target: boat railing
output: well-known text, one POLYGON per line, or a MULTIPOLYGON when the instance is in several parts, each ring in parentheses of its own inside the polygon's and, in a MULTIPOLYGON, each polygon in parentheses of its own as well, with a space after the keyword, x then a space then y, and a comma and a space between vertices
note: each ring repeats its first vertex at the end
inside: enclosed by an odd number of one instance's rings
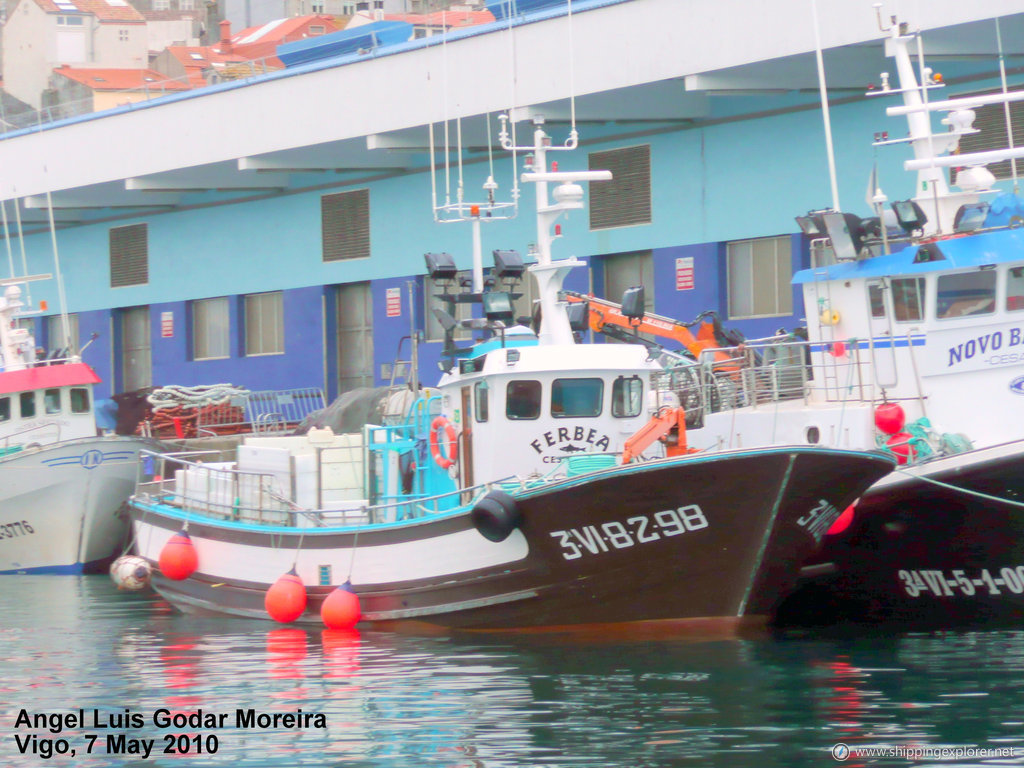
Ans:
POLYGON ((825 342, 813 342, 801 340, 780 340, 779 336, 748 341, 736 347, 706 349, 698 361, 671 367, 655 377, 656 389, 675 392, 686 412, 688 426, 699 426, 707 414, 739 408, 757 408, 789 400, 842 401, 871 399, 870 379, 856 339, 825 342))
POLYGON ((370 506, 365 500, 340 502, 323 509, 305 509, 294 503, 276 473, 239 470, 220 462, 205 462, 199 459, 219 457, 216 451, 161 453, 143 451, 134 499, 177 507, 187 515, 193 513, 216 519, 254 524, 306 528, 338 527, 390 523, 441 514, 473 502, 490 489, 509 481, 507 477, 494 482, 432 495, 410 496, 370 506))
POLYGON ((325 398, 322 390, 317 388, 296 388, 284 390, 271 390, 234 393, 227 401, 198 407, 196 419, 196 431, 201 436, 233 434, 240 432, 269 433, 281 433, 301 422, 312 413, 325 407, 325 398))

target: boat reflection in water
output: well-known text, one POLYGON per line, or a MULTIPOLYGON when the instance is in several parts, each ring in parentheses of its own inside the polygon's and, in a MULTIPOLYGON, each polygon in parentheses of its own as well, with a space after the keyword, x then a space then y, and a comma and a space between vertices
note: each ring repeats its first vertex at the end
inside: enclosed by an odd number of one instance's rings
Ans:
MULTIPOLYGON (((341 633, 318 629, 280 628, 262 622, 181 615, 155 596, 118 594, 106 577, 69 578, 15 577, 2 580, 0 641, 7 657, 0 686, 6 705, 0 720, 5 732, 54 737, 46 731, 13 728, 17 712, 49 713, 96 709, 109 718, 127 710, 143 715, 146 724, 125 734, 157 741, 147 765, 323 766, 345 764, 401 768, 526 765, 559 768, 580 765, 784 766, 833 764, 832 745, 968 745, 1022 748, 1019 709, 1024 698, 1024 633, 1006 632, 842 638, 801 637, 695 642, 667 639, 632 642, 591 637, 520 636, 515 639, 428 637, 379 632, 341 633), (158 711, 235 715, 236 708, 267 713, 322 713, 326 728, 155 728, 151 717, 158 711), (173 757, 162 753, 164 735, 177 732, 218 736, 217 755, 173 757)), ((122 765, 127 758, 97 753, 89 761, 51 759, 52 765, 122 765)), ((11 737, 0 741, 0 764, 27 764, 11 737)), ((94 729, 77 728, 60 735, 80 746, 94 729)), ((1024 750, 999 765, 1024 765, 1024 750)))

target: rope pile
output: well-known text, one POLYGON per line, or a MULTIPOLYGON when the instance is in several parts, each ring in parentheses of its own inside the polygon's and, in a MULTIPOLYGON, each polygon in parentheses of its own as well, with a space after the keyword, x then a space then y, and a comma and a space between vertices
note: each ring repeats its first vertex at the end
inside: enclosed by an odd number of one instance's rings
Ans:
POLYGON ((191 438, 199 435, 199 426, 219 434, 230 434, 244 430, 245 413, 243 407, 231 404, 232 398, 245 397, 250 393, 247 389, 228 384, 216 384, 191 387, 173 385, 157 389, 147 397, 150 412, 137 429, 137 433, 147 432, 156 438, 191 438))

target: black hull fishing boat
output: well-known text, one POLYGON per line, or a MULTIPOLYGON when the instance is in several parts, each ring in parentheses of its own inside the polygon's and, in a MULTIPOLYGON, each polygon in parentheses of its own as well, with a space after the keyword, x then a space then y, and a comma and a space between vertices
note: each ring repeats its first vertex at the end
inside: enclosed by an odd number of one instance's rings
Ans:
MULTIPOLYGON (((136 497, 133 507, 139 551, 152 562, 187 521, 191 541, 199 554, 198 571, 178 582, 154 572, 153 585, 173 604, 187 612, 210 612, 265 619, 265 595, 270 584, 293 565, 300 574, 325 573, 354 582, 364 620, 376 624, 419 621, 460 629, 502 629, 651 621, 691 621, 698 630, 711 621, 723 631, 763 622, 776 603, 792 587, 800 566, 845 504, 892 467, 883 456, 825 450, 781 448, 662 460, 609 468, 510 494, 492 492, 476 504, 406 524, 328 529, 260 526, 200 516, 160 500, 136 497)), ((297 620, 319 622, 322 602, 335 588, 329 583, 309 586, 307 608, 297 620)))
MULTIPOLYGON (((474 249, 475 283, 471 298, 482 306, 484 316, 463 322, 486 335, 470 348, 449 348, 448 369, 432 393, 411 385, 380 425, 366 425, 359 434, 335 434, 327 427, 296 436, 246 436, 233 462, 202 463, 181 454, 150 456, 131 506, 136 552, 159 592, 181 610, 324 624, 389 626, 412 622, 462 630, 502 630, 681 621, 731 632, 749 623, 761 623, 794 583, 800 567, 844 508, 894 466, 882 452, 787 446, 694 454, 685 447, 685 419, 674 394, 655 385, 662 366, 639 344, 599 345, 578 343, 560 285, 577 259, 551 260, 555 218, 582 207, 582 182, 609 178, 607 171, 549 171, 547 153, 576 147, 575 131, 563 147, 554 147, 537 117, 530 163, 521 179, 537 184, 537 262, 527 267, 515 252, 496 251, 496 272, 533 275, 539 297, 537 331, 514 324, 508 292, 482 290, 479 247, 474 249), (547 183, 558 184, 549 201, 547 183)), ((436 283, 456 276, 452 258, 428 254, 427 264, 436 283)), ((475 227, 494 213, 484 204, 460 208, 475 227)), ((503 126, 500 141, 510 149, 509 135, 503 126)))

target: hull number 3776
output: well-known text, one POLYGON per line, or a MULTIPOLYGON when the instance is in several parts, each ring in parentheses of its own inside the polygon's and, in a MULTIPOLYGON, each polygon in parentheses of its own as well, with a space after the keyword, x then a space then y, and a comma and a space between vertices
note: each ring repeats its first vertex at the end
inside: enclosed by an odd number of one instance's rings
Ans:
POLYGON ((688 505, 679 508, 660 511, 649 515, 639 515, 628 518, 624 521, 612 521, 601 524, 553 531, 549 535, 558 539, 564 560, 573 560, 588 555, 596 555, 676 536, 708 527, 708 520, 698 505, 688 505))

